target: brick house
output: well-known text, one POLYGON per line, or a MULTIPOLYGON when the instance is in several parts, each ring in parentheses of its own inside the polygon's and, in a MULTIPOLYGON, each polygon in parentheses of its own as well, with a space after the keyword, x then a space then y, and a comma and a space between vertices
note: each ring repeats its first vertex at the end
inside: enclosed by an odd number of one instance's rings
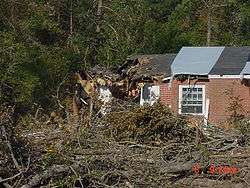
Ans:
POLYGON ((165 78, 163 83, 159 85, 160 91, 160 101, 164 104, 168 105, 176 114, 186 114, 197 115, 205 118, 204 119, 213 124, 221 124, 227 120, 232 112, 230 106, 235 99, 240 103, 237 109, 239 114, 250 116, 250 47, 183 47, 169 66, 171 66, 171 72, 167 73, 167 74, 171 75, 165 78))

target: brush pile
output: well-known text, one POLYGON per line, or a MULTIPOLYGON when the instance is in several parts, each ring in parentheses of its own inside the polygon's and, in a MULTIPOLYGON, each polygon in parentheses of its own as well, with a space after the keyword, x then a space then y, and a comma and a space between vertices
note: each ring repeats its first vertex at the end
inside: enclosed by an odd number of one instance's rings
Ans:
POLYGON ((189 127, 185 118, 173 115, 167 108, 157 104, 153 106, 139 107, 122 104, 116 104, 107 116, 99 117, 95 113, 92 118, 92 128, 82 124, 75 130, 74 125, 70 120, 60 121, 60 126, 53 126, 42 121, 30 122, 25 126, 20 124, 23 128, 16 127, 9 121, 2 121, 1 128, 5 127, 5 132, 1 131, 0 186, 29 188, 38 187, 126 187, 130 188, 137 187, 235 187, 248 187, 250 183, 250 148, 249 133, 246 129, 247 120, 242 121, 239 128, 227 132, 221 129, 209 126, 204 129, 199 127, 193 128, 189 127), (17 142, 21 147, 15 147, 17 142))

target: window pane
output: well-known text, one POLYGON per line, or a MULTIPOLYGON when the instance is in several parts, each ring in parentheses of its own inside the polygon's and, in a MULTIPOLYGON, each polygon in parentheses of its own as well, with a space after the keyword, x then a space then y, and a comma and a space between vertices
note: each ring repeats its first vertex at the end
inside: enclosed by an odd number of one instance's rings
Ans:
POLYGON ((198 100, 202 100, 202 94, 198 94, 198 100))
POLYGON ((196 114, 200 114, 202 113, 203 105, 203 90, 200 86, 200 88, 197 87, 195 88, 191 86, 190 88, 182 88, 182 96, 181 113, 187 114, 190 113, 196 114))
POLYGON ((198 98, 197 99, 197 94, 193 94, 193 100, 197 100, 198 98))
POLYGON ((194 109, 195 112, 193 113, 202 113, 202 106, 195 106, 194 109))
POLYGON ((182 113, 193 113, 193 107, 191 106, 183 106, 182 109, 182 113))

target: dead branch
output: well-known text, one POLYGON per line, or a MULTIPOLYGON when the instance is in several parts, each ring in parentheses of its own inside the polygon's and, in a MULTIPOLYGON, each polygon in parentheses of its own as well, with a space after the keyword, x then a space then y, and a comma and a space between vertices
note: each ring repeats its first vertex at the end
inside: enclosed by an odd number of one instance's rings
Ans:
POLYGON ((69 116, 69 114, 68 110, 64 107, 66 106, 63 106, 60 100, 60 90, 62 86, 66 81, 68 77, 68 73, 67 75, 65 75, 63 79, 59 84, 56 91, 56 95, 52 95, 52 96, 56 101, 60 109, 61 108, 63 110, 66 115, 68 121, 69 116))
POLYGON ((78 151, 73 154, 78 155, 93 155, 91 156, 96 155, 102 155, 115 154, 119 152, 120 151, 114 150, 109 150, 111 151, 106 150, 106 151, 101 150, 98 150, 94 151, 88 151, 86 152, 82 151, 78 151))
POLYGON ((4 182, 6 182, 10 180, 14 179, 22 174, 24 172, 20 172, 14 175, 15 176, 9 177, 4 179, 0 178, 0 184, 4 182))
POLYGON ((81 176, 78 174, 76 172, 72 166, 70 166, 70 168, 77 177, 80 177, 78 178, 82 188, 84 188, 84 186, 81 179, 81 176))
MULTIPOLYGON (((61 165, 54 165, 47 170, 42 173, 37 175, 32 178, 31 179, 28 183, 22 186, 21 188, 33 188, 39 186, 41 183, 42 182, 47 180, 52 177, 55 177, 64 172, 72 171, 71 170, 71 166, 61 165)), ((73 165, 75 169, 78 165, 73 165)))
POLYGON ((21 172, 21 168, 18 163, 15 157, 13 152, 12 147, 8 139, 6 131, 4 125, 1 125, 1 130, 4 137, 6 141, 6 143, 10 152, 11 157, 13 162, 14 163, 16 168, 21 172))
MULTIPOLYGON (((7 183, 2 183, 2 184, 4 187, 5 188, 12 188, 12 186, 7 183)), ((1 187, 1 181, 5 180, 0 177, 0 185, 1 187)))

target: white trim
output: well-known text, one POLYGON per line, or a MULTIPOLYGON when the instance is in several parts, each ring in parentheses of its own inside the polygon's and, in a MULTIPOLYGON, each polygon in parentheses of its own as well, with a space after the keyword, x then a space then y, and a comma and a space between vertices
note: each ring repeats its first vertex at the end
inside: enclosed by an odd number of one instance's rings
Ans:
POLYGON ((206 106, 205 102, 206 104, 205 89, 205 85, 179 85, 179 95, 178 102, 179 104, 178 109, 178 113, 181 114, 182 114, 181 111, 182 94, 182 89, 185 88, 202 88, 202 93, 203 97, 202 95, 203 99, 201 100, 203 100, 202 109, 202 113, 186 113, 184 114, 197 115, 204 115, 206 114, 205 110, 206 112, 206 106))
POLYGON ((161 80, 163 81, 171 80, 171 77, 166 77, 161 80))
POLYGON ((227 79, 239 79, 243 77, 247 79, 250 79, 250 75, 208 75, 209 80, 210 78, 215 79, 220 79, 218 78, 222 79, 220 78, 227 79))
POLYGON ((143 106, 144 102, 143 95, 143 87, 145 86, 141 87, 140 98, 140 106, 143 106))
POLYGON ((250 75, 243 75, 242 74, 243 78, 248 79, 250 79, 250 75))
POLYGON ((209 113, 209 108, 210 102, 209 98, 206 99, 205 110, 204 123, 204 125, 208 126, 206 125, 208 125, 209 113))

